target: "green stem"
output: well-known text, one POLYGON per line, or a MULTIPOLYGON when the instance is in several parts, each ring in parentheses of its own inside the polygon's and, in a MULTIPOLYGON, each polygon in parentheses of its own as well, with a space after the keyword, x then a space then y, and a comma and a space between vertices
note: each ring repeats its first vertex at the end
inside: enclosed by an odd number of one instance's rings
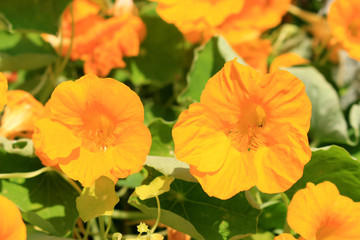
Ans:
POLYGON ((90 232, 90 228, 91 224, 90 223, 92 222, 88 222, 86 228, 85 233, 83 239, 83 240, 87 240, 90 232))
POLYGON ((35 171, 22 173, 6 173, 0 174, 0 179, 13 178, 32 178, 37 176, 47 171, 53 171, 54 169, 50 167, 44 167, 35 171))
POLYGON ((105 236, 105 232, 104 221, 103 216, 100 216, 99 219, 99 225, 100 239, 102 240, 106 240, 105 236))
POLYGON ((105 231, 104 235, 105 239, 108 239, 108 234, 110 230, 112 222, 112 220, 111 216, 109 216, 109 220, 108 225, 105 231))
POLYGON ((64 179, 70 184, 74 187, 75 191, 76 189, 79 194, 83 193, 82 192, 82 189, 71 179, 67 176, 61 171, 57 169, 54 169, 59 175, 63 177, 63 179, 64 179))
POLYGON ((138 211, 128 211, 114 210, 112 216, 112 218, 117 219, 125 219, 132 220, 130 219, 137 220, 141 220, 150 219, 152 218, 148 215, 138 211))
MULTIPOLYGON (((283 200, 286 207, 287 210, 289 205, 289 200, 285 193, 281 193, 281 196, 283 200)), ((289 225, 288 224, 287 220, 285 220, 285 223, 283 229, 283 233, 291 233, 291 229, 289 225)))
POLYGON ((157 218, 155 224, 152 228, 150 232, 152 233, 150 234, 154 233, 154 232, 156 229, 160 221, 161 214, 161 210, 160 203, 158 196, 155 196, 156 201, 157 203, 158 211, 157 218))
POLYGON ((71 17, 71 34, 69 46, 65 56, 63 60, 59 66, 55 69, 55 78, 57 78, 64 69, 70 58, 71 53, 72 49, 75 32, 75 27, 74 16, 73 5, 72 2, 69 6, 71 17))

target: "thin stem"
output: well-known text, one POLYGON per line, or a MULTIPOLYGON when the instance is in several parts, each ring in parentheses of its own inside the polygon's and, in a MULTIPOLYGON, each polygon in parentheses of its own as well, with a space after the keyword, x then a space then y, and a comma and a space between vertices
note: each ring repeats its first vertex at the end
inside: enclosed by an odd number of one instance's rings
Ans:
POLYGON ((55 70, 55 77, 57 78, 64 69, 68 61, 69 61, 72 49, 75 32, 75 26, 74 17, 73 4, 70 4, 69 6, 71 17, 71 33, 69 46, 67 50, 66 54, 63 60, 59 66, 55 70))
POLYGON ((104 221, 103 216, 100 216, 99 219, 99 226, 100 238, 101 240, 105 240, 107 239, 103 237, 105 237, 105 232, 104 221))
POLYGON ((49 73, 50 71, 51 65, 49 65, 46 69, 43 75, 41 76, 40 81, 36 86, 37 87, 35 87, 30 91, 31 95, 35 96, 35 95, 39 93, 44 86, 48 78, 49 73))
POLYGON ((128 211, 114 210, 112 216, 112 218, 117 219, 126 219, 131 220, 129 219, 141 220, 150 219, 152 218, 148 215, 138 211, 128 211))
POLYGON ((108 225, 106 229, 104 235, 106 240, 108 238, 108 234, 110 230, 112 222, 112 220, 111 216, 109 216, 109 220, 108 225))
POLYGON ((157 218, 155 224, 152 228, 150 232, 152 233, 150 234, 154 233, 154 232, 156 229, 159 223, 161 215, 161 211, 160 202, 158 196, 155 196, 155 197, 157 204, 158 210, 157 214, 157 218))
POLYGON ((53 171, 54 169, 50 167, 44 167, 35 171, 22 173, 6 173, 0 174, 0 179, 13 178, 32 178, 37 176, 47 171, 53 171))
POLYGON ((57 169, 54 169, 58 174, 64 178, 67 182, 73 186, 75 190, 78 190, 76 191, 80 194, 82 193, 82 189, 71 179, 67 176, 61 171, 57 169))
MULTIPOLYGON (((281 193, 281 196, 283 200, 286 207, 287 210, 289 205, 289 200, 285 193, 281 193)), ((289 225, 288 224, 287 220, 285 220, 285 223, 283 229, 283 233, 291 233, 291 229, 289 225)))
POLYGON ((88 222, 86 228, 85 233, 83 239, 83 240, 87 240, 89 235, 90 231, 91 222, 88 222))

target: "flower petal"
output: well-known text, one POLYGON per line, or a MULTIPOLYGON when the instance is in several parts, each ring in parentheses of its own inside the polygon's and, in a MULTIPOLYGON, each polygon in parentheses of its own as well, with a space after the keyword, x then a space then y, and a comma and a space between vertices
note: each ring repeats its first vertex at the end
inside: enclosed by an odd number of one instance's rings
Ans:
POLYGON ((257 184, 256 184, 260 191, 267 193, 272 193, 283 192, 290 188, 297 180, 301 178, 305 164, 310 160, 311 155, 311 151, 307 143, 307 137, 300 134, 293 134, 291 130, 289 131, 280 131, 277 133, 280 139, 279 141, 277 138, 278 143, 257 150, 254 157, 256 168, 258 175, 257 184))
POLYGON ((183 112, 174 126, 172 133, 175 145, 175 154, 178 159, 187 163, 195 167, 199 172, 215 172, 222 166, 231 147, 231 142, 225 133, 225 129, 215 113, 208 106, 198 103, 190 105, 189 110, 183 112))
POLYGON ((116 146, 112 147, 114 161, 113 162, 113 167, 112 172, 116 177, 123 178, 130 174, 137 172, 141 170, 146 159, 146 157, 150 150, 151 142, 151 136, 150 132, 146 126, 142 123, 136 123, 124 126, 123 125, 123 130, 119 136, 117 141, 116 146), (124 170, 128 170, 126 174, 128 175, 124 174, 124 170))
POLYGON ((360 239, 360 203, 355 203, 349 198, 340 195, 338 190, 334 184, 326 181, 315 186, 313 183, 308 183, 306 188, 298 191, 293 197, 288 209, 288 222, 291 228, 301 235, 304 239, 317 239, 336 240, 340 239, 345 240, 351 240, 360 239))
POLYGON ((96 152, 90 152, 84 148, 80 148, 80 152, 76 159, 74 159, 66 164, 59 164, 60 168, 66 175, 75 180, 77 180, 85 187, 89 187, 94 184, 94 183, 99 177, 107 175, 110 170, 112 166, 112 159, 109 155, 109 152, 104 152, 100 151, 96 152))
POLYGON ((90 74, 84 76, 75 82, 65 82, 59 85, 54 91, 48 104, 51 105, 51 109, 52 117, 66 124, 73 125, 83 125, 87 118, 91 118, 93 114, 102 113, 112 117, 116 119, 116 121, 127 121, 127 120, 143 122, 144 117, 143 108, 141 101, 137 94, 124 84, 119 82, 114 79, 107 78, 103 79, 97 77, 94 75, 90 74), (88 112, 90 108, 92 111, 88 112))
POLYGON ((254 87, 261 77, 260 73, 250 67, 239 64, 234 58, 234 60, 227 62, 222 69, 211 78, 208 81, 202 93, 200 102, 211 108, 222 120, 224 124, 233 121, 235 124, 238 120, 238 116, 243 104, 250 96, 254 87))
POLYGON ((49 159, 46 165, 54 165, 58 163, 56 159, 59 158, 65 158, 69 156, 72 152, 72 151, 80 146, 81 142, 79 138, 75 137, 71 131, 63 125, 56 121, 53 121, 49 119, 40 119, 34 123, 34 128, 33 140, 35 149, 41 153, 46 155, 49 159))
POLYGON ((13 202, 6 198, 0 195, 0 213, 1 211, 0 220, 0 239, 5 240, 25 240, 27 235, 26 231, 26 227, 22 219, 21 213, 17 207, 13 202))
POLYGON ((235 149, 231 147, 227 154, 225 156, 224 164, 217 172, 209 173, 199 172, 194 166, 190 165, 190 171, 197 179, 206 193, 210 196, 213 196, 222 199, 228 199, 232 197, 241 191, 247 190, 254 186, 255 186, 257 174, 253 165, 253 161, 250 153, 242 153, 235 149))

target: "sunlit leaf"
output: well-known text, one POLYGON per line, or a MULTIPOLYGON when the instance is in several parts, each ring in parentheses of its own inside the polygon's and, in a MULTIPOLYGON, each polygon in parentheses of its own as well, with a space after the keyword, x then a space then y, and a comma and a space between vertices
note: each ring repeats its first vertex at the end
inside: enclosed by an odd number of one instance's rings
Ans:
POLYGON ((186 105, 195 102, 199 102, 201 94, 208 80, 223 67, 225 62, 233 59, 236 57, 239 63, 245 64, 243 60, 235 53, 225 40, 221 37, 215 37, 207 42, 207 44, 196 49, 194 59, 191 68, 190 72, 188 74, 187 79, 188 85, 184 92, 179 96, 178 101, 186 105))
POLYGON ((303 177, 289 189, 286 193, 291 199, 295 192, 306 187, 306 182, 310 182, 317 184, 325 181, 329 181, 335 184, 339 190, 341 194, 349 197, 358 203, 360 200, 360 162, 352 157, 345 149, 337 146, 331 146, 313 150, 311 161, 305 166, 304 170, 303 177))
MULTIPOLYGON (((194 239, 201 240, 209 239, 214 240, 223 240, 222 236, 225 230, 228 237, 256 232, 257 220, 260 210, 253 208, 248 202, 245 196, 244 192, 240 193, 228 200, 221 200, 213 197, 209 197, 202 189, 200 184, 175 179, 171 185, 170 191, 159 196, 161 207, 161 222, 179 231, 191 235, 194 239)), ((133 194, 129 199, 129 203, 150 216, 157 217, 157 206, 154 198, 148 199, 144 201, 141 200, 133 194)))
POLYGON ((135 192, 136 196, 140 198, 142 200, 144 200, 158 196, 170 190, 170 184, 174 181, 174 177, 170 177, 163 175, 158 177, 157 177, 148 184, 145 184, 138 187, 136 187, 135 192))
MULTIPOLYGON (((55 171, 50 171, 33 178, 25 179, 14 178, 9 180, 5 179, 0 180, 0 194, 6 197, 15 203, 23 212, 28 212, 27 216, 31 223, 40 222, 40 219, 34 219, 34 215, 29 216, 30 212, 34 212, 38 216, 51 224, 60 236, 69 236, 72 232, 76 220, 78 216, 75 204, 75 199, 78 195, 77 191, 55 171)), ((0 155, 0 173, 24 172, 31 171, 42 165, 37 158, 29 158, 9 154, 5 155, 0 155), (15 170, 17 166, 18 170, 15 170)), ((41 225, 45 226, 43 220, 41 225)), ((48 230, 52 227, 47 227, 48 230)))
POLYGON ((0 39, 4 44, 0 46, 0 71, 10 70, 12 71, 24 69, 27 70, 43 67, 55 61, 57 57, 54 51, 49 44, 44 42, 39 34, 31 33, 26 34, 22 33, 13 33, 11 34, 4 31, 0 31, 0 39))
POLYGON ((151 133, 152 137, 152 143, 149 155, 166 156, 174 156, 174 145, 172 137, 172 129, 174 125, 174 122, 167 122, 161 119, 156 119, 150 123, 148 127, 151 133))
POLYGON ((76 206, 80 216, 84 222, 86 222, 96 217, 103 215, 111 215, 113 211, 115 206, 119 202, 119 197, 116 195, 114 182, 110 179, 103 176, 96 180, 94 185, 88 188, 84 188, 82 193, 76 200, 76 206))
POLYGON ((339 99, 337 94, 333 87, 329 84, 321 73, 317 71, 314 67, 309 66, 307 67, 293 67, 285 69, 298 77, 305 84, 306 92, 310 99, 312 104, 312 109, 311 126, 309 135, 311 140, 316 143, 326 143, 330 142, 345 143, 349 142, 346 122, 341 109, 339 99))

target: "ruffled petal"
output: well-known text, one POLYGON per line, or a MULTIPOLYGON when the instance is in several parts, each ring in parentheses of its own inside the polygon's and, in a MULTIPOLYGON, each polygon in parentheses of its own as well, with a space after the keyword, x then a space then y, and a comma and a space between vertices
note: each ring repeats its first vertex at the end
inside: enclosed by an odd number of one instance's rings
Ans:
POLYGON ((209 79, 201 96, 201 103, 211 108, 222 120, 224 124, 228 123, 235 124, 238 120, 241 109, 245 107, 244 104, 250 97, 254 88, 261 77, 260 73, 250 67, 239 64, 234 58, 234 60, 227 62, 222 69, 211 78, 209 79))
POLYGON ((172 133, 175 145, 175 154, 178 159, 187 163, 195 167, 199 172, 214 172, 221 168, 224 163, 231 148, 231 142, 226 134, 226 130, 214 112, 210 108, 202 104, 197 103, 190 105, 189 110, 183 112, 174 126, 172 133))
POLYGON ((137 172, 141 170, 146 159, 146 157, 150 150, 151 142, 151 136, 150 132, 146 126, 142 123, 137 123, 124 126, 122 132, 118 135, 118 139, 116 143, 116 146, 112 147, 113 155, 114 158, 112 172, 116 177, 123 178, 130 174, 137 172))
POLYGON ((90 152, 84 148, 80 148, 80 152, 78 154, 75 159, 66 164, 59 164, 60 168, 66 175, 75 180, 77 180, 85 187, 89 187, 94 184, 94 183, 100 176, 107 175, 111 168, 112 168, 113 156, 111 151, 105 152, 100 151, 98 152, 90 152))
POLYGON ((234 148, 230 148, 227 154, 223 156, 225 159, 223 166, 216 172, 210 173, 203 172, 199 172, 194 166, 190 165, 190 171, 197 179, 201 185, 203 189, 209 196, 213 196, 222 199, 228 199, 232 197, 241 191, 247 190, 254 186, 256 182, 257 175, 254 168, 251 153, 242 153, 234 148))
POLYGON ((291 125, 301 133, 305 134, 309 131, 312 106, 310 100, 306 94, 304 84, 299 79, 289 72, 282 70, 277 70, 277 71, 263 76, 258 87, 254 91, 254 96, 258 96, 259 100, 264 107, 266 114, 266 128, 272 129, 272 132, 277 132, 274 130, 284 125, 291 125))
POLYGON ((335 185, 330 182, 324 182, 315 186, 313 183, 308 183, 306 188, 298 191, 293 197, 288 209, 288 222, 291 228, 301 235, 305 239, 317 239, 336 240, 340 239, 345 240, 354 240, 360 238, 360 203, 355 203, 349 198, 340 195, 338 190, 335 185))
POLYGON ((70 130, 60 123, 49 119, 41 119, 34 123, 34 128, 33 140, 35 149, 39 152, 47 157, 46 165, 55 165, 58 163, 57 158, 66 158, 72 153, 74 149, 78 148, 81 144, 81 140, 75 136, 70 130))

